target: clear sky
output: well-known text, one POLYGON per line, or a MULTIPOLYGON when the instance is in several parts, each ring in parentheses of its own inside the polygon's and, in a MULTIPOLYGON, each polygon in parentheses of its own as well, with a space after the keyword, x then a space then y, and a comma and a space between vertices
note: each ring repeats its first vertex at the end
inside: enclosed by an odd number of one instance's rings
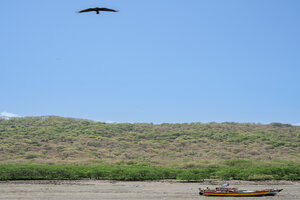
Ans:
POLYGON ((300 0, 294 0, 71 0, 0 0, 0 113, 9 115, 30 116, 53 115, 89 119, 98 121, 171 123, 178 122, 250 122, 265 123, 276 122, 296 124, 300 121, 300 0), (105 13, 98 15, 94 13, 75 13, 79 10, 96 6, 117 9, 119 13, 105 13))

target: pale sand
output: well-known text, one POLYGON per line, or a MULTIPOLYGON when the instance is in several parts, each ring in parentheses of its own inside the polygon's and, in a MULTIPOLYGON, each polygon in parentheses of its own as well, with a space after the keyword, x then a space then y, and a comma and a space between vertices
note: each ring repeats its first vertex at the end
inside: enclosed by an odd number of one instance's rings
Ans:
POLYGON ((163 181, 128 182, 116 181, 88 180, 81 180, 77 181, 18 181, 0 182, 0 199, 3 200, 113 200, 168 200, 185 199, 192 200, 207 199, 211 200, 215 199, 220 200, 224 199, 228 200, 233 199, 242 199, 235 197, 206 197, 198 195, 198 187, 209 187, 214 188, 220 184, 229 182, 231 187, 237 187, 241 189, 260 190, 258 189, 273 188, 282 188, 284 190, 274 197, 242 197, 243 200, 252 199, 250 200, 261 199, 284 200, 300 200, 300 182, 289 182, 285 181, 273 182, 258 182, 236 181, 209 181, 196 183, 192 183, 167 180, 163 181))

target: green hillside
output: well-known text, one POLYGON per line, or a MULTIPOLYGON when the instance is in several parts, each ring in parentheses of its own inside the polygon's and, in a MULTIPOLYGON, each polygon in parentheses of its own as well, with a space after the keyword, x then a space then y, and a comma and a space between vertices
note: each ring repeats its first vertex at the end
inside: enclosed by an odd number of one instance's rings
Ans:
MULTIPOLYGON (((266 125, 247 123, 206 123, 162 124, 158 125, 149 123, 138 123, 134 124, 126 123, 110 124, 85 120, 52 116, 36 117, 14 118, 9 120, 0 119, 0 164, 14 163, 31 164, 74 164, 78 165, 103 164, 123 165, 133 163, 146 163, 157 166, 189 168, 203 166, 229 164, 234 160, 249 160, 244 162, 259 165, 295 163, 300 163, 300 127, 287 124, 274 123, 266 125)), ((233 162, 235 166, 239 162, 233 162)))

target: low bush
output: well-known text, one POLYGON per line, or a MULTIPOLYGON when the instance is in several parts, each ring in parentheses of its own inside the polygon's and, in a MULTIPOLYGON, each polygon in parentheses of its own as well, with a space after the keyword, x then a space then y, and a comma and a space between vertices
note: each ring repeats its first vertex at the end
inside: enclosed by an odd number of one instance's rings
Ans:
POLYGON ((47 165, 21 165, 13 164, 11 165, 0 165, 0 180, 41 180, 62 179, 60 180, 69 179, 71 180, 88 178, 93 179, 118 180, 129 181, 157 180, 164 179, 191 180, 200 180, 214 178, 225 180, 300 180, 300 166, 298 165, 278 167, 204 167, 196 169, 179 169, 150 166, 69 166, 47 165))

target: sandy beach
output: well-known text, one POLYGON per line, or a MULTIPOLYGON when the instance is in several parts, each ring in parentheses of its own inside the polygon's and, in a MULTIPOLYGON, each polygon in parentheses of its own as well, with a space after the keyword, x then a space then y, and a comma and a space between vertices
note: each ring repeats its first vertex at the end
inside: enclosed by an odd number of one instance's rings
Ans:
MULTIPOLYGON (((54 180, 52 181, 10 181, 0 182, 0 199, 3 200, 55 200, 106 200, 163 200, 186 199, 193 200, 204 199, 216 199, 213 197, 206 197, 198 195, 198 187, 209 187, 213 188, 225 182, 212 180, 203 182, 184 182, 168 180, 158 181, 132 182, 112 181, 94 180, 62 181, 54 180)), ((227 183, 229 182, 231 187, 237 187, 241 189, 253 189, 276 188, 283 188, 284 190, 275 197, 255 197, 260 199, 293 200, 300 200, 300 182, 277 181, 273 182, 259 182, 237 181, 224 181, 227 183)), ((218 197, 217 200, 226 199, 237 199, 232 197, 218 197)), ((252 197, 245 197, 242 199, 255 199, 252 197)))

